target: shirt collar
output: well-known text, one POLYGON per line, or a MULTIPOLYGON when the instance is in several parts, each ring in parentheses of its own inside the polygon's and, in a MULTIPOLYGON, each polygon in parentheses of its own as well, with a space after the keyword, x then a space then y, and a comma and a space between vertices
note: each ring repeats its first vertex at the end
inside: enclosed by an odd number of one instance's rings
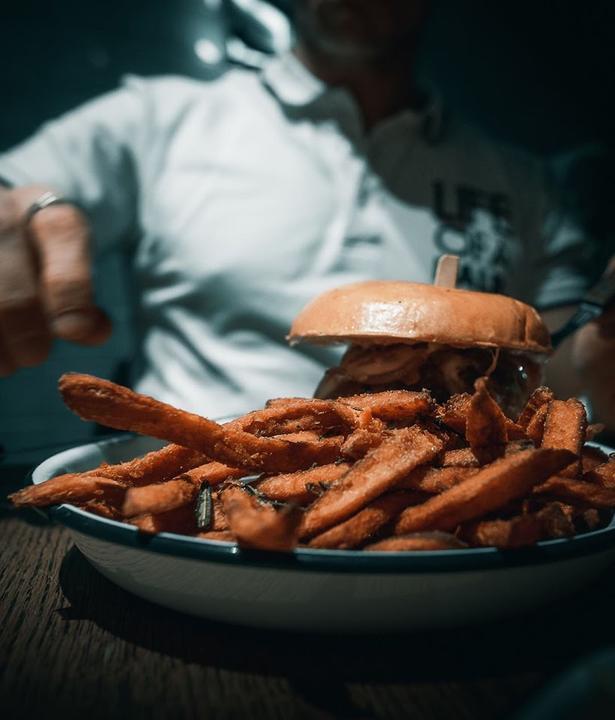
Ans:
POLYGON ((313 75, 296 57, 292 52, 288 51, 280 55, 276 55, 266 62, 261 72, 262 79, 265 84, 282 103, 293 106, 302 106, 310 104, 326 93, 329 89, 327 85, 313 75))
MULTIPOLYGON (((309 71, 290 50, 282 54, 273 56, 264 65, 261 71, 261 76, 264 83, 280 102, 288 106, 303 107, 313 104, 332 95, 344 95, 351 101, 350 95, 342 88, 335 88, 328 86, 309 71)), ((433 96, 422 111, 407 109, 382 122, 383 127, 419 128, 425 136, 426 141, 431 143, 439 141, 443 128, 443 106, 439 97, 433 96)))

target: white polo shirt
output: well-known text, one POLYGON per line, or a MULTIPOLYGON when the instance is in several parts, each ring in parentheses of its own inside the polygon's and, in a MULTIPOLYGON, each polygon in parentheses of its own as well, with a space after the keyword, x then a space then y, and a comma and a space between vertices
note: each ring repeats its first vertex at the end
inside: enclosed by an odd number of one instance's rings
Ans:
POLYGON ((434 105, 422 113, 406 111, 365 132, 357 104, 344 89, 324 87, 291 54, 270 60, 263 71, 233 70, 212 83, 183 78, 127 79, 123 88, 93 101, 42 128, 33 138, 0 157, 0 175, 13 184, 44 183, 79 202, 90 215, 98 251, 137 237, 133 257, 142 353, 134 381, 139 390, 212 417, 258 408, 270 396, 311 395, 325 367, 337 361, 339 350, 309 347, 288 348, 285 339, 292 318, 311 298, 329 288, 369 277, 431 282, 436 258, 444 251, 461 255, 461 285, 508 293, 543 307, 577 301, 586 285, 591 247, 574 229, 550 213, 540 163, 528 156, 496 145, 434 105))

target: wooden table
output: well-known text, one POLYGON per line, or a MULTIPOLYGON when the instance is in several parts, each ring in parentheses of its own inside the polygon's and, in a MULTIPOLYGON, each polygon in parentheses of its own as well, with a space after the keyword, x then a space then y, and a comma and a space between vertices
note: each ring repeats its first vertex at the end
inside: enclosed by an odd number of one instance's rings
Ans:
MULTIPOLYGON (((521 618, 470 628, 382 637, 337 637, 252 630, 194 619, 147 603, 114 586, 95 571, 73 545, 69 533, 29 512, 17 514, 4 505, 0 510, 0 716, 11 720, 60 717, 93 720, 100 718, 181 718, 378 719, 408 718, 430 720, 506 718, 557 673, 585 655, 615 644, 615 575, 607 572, 592 586, 562 602, 521 618)), ((18 468, 0 473, 0 493, 3 497, 21 472, 18 468)))

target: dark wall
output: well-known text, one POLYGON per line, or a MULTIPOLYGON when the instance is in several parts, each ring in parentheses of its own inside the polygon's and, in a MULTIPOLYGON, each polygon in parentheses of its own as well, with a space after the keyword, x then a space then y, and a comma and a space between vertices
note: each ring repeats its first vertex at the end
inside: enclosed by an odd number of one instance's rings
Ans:
POLYGON ((44 120, 60 114, 83 101, 115 87, 123 74, 130 72, 147 75, 173 73, 205 75, 206 69, 193 52, 194 41, 202 34, 204 24, 210 21, 200 0, 111 0, 107 1, 57 0, 53 3, 46 3, 41 0, 20 0, 4 4, 0 14, 0 66, 2 70, 0 128, 0 148, 4 149, 29 135, 44 120))

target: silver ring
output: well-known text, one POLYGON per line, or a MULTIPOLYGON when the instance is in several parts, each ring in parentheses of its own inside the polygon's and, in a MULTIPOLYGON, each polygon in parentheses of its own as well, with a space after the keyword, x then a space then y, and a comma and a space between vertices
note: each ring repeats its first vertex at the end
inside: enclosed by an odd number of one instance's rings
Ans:
POLYGON ((30 205, 25 214, 24 219, 24 225, 28 225, 36 214, 40 211, 48 207, 55 205, 77 205, 72 201, 50 191, 47 191, 42 194, 30 205))

